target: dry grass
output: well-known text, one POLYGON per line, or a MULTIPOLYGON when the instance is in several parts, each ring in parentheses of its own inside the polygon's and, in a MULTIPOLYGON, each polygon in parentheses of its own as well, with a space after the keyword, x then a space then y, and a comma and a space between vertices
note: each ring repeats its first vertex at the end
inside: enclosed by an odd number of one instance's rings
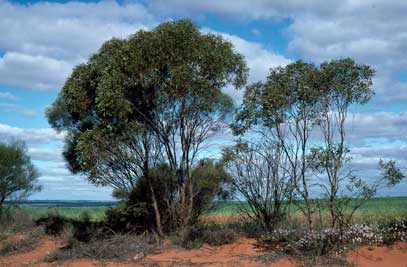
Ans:
POLYGON ((4 257, 11 254, 30 251, 36 248, 35 247, 35 246, 39 241, 43 233, 42 229, 38 228, 32 230, 32 231, 28 233, 23 235, 22 238, 17 238, 11 241, 4 244, 0 250, 0 257, 4 257))
POLYGON ((136 255, 146 255, 152 253, 155 249, 156 246, 147 238, 143 236, 129 235, 113 235, 109 237, 101 239, 93 239, 88 242, 82 242, 72 239, 69 241, 68 245, 49 255, 45 260, 49 262, 77 259, 88 258, 99 260, 107 260, 126 261, 131 259, 136 255))

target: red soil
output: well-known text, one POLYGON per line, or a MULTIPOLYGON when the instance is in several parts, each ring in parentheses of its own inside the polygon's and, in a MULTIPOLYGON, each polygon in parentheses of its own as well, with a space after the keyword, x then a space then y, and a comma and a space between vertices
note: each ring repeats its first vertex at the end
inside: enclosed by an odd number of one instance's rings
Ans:
POLYGON ((4 245, 9 243, 14 242, 21 240, 25 237, 23 234, 17 234, 9 236, 7 238, 0 243, 0 249, 2 249, 4 245))
POLYGON ((377 247, 379 246, 371 247, 364 247, 357 249, 353 251, 348 254, 347 259, 357 264, 357 266, 364 267, 407 267, 407 242, 401 242, 392 246, 386 247, 377 247))
MULTIPOLYGON (((163 252, 163 253, 151 256, 147 259, 159 264, 159 266, 178 266, 180 265, 191 266, 222 267, 231 266, 237 267, 265 266, 255 258, 260 256, 264 253, 257 243, 254 239, 240 239, 239 241, 233 244, 216 247, 204 246, 199 249, 186 250, 182 249, 174 249, 163 252)), ((279 262, 278 266, 285 267, 295 266, 288 261, 284 262, 279 262)), ((276 266, 278 265, 267 265, 270 266, 276 266)))
MULTIPOLYGON (((258 258, 264 254, 264 249, 253 239, 240 239, 237 243, 216 247, 205 246, 199 249, 186 250, 182 249, 168 249, 159 254, 148 256, 140 262, 128 262, 124 263, 106 262, 102 262, 94 260, 79 260, 56 263, 46 263, 42 261, 48 254, 62 246, 64 242, 44 238, 33 251, 25 253, 21 253, 13 255, 0 259, 0 267, 21 267, 25 266, 38 267, 94 267, 98 266, 111 267, 139 267, 148 266, 155 267, 186 266, 215 267, 258 267, 262 266, 275 267, 292 267, 296 266, 294 261, 286 260, 282 260, 267 264, 262 263, 258 258)), ((356 263, 356 266, 365 267, 407 267, 407 242, 403 242, 390 247, 372 247, 374 248, 363 247, 355 250, 347 254, 347 259, 356 263)))
POLYGON ((41 261, 45 257, 50 253, 62 246, 63 241, 56 241, 43 238, 33 251, 30 251, 25 253, 21 253, 13 255, 0 259, 0 266, 15 267, 25 266, 35 262, 41 261))

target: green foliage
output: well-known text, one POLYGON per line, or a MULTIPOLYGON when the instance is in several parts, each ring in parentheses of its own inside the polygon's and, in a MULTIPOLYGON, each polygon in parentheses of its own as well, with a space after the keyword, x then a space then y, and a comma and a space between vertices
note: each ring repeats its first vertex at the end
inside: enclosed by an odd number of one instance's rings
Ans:
POLYGON ((224 41, 220 36, 211 34, 202 34, 196 26, 189 21, 182 21, 164 23, 151 31, 140 31, 126 39, 113 39, 107 42, 84 64, 78 65, 66 82, 57 99, 46 113, 50 123, 55 129, 68 131, 64 154, 72 170, 84 172, 91 176, 95 166, 95 157, 101 156, 99 149, 95 156, 94 150, 97 143, 117 138, 124 129, 128 129, 139 123, 152 126, 162 116, 180 116, 174 108, 183 103, 183 112, 205 117, 222 116, 231 110, 232 104, 231 100, 221 92, 221 88, 230 83, 239 88, 245 83, 247 72, 242 56, 233 51, 231 43, 224 41))
MULTIPOLYGON (((110 228, 118 232, 140 232, 156 230, 155 216, 152 199, 152 192, 149 186, 149 181, 151 182, 158 207, 164 232, 170 232, 176 229, 176 225, 174 222, 175 218, 171 217, 172 214, 168 212, 171 196, 177 193, 177 177, 173 175, 168 166, 162 165, 150 171, 148 178, 144 177, 140 179, 128 197, 119 207, 111 209, 107 211, 107 223, 110 228)), ((194 224, 203 213, 209 211, 213 206, 213 202, 214 198, 223 199, 227 197, 226 187, 230 181, 230 177, 225 171, 220 163, 205 159, 200 161, 191 172, 195 182, 194 191, 194 198, 193 217, 190 224, 194 224)))
POLYGON ((315 120, 320 108, 318 101, 321 89, 318 86, 318 70, 314 65, 300 61, 285 66, 271 69, 265 83, 256 83, 248 87, 245 92, 242 107, 236 116, 236 122, 231 126, 236 134, 242 134, 254 125, 261 124, 269 127, 273 127, 289 120, 296 116, 302 119, 306 115, 315 120))
POLYGON ((41 190, 40 186, 36 185, 36 180, 39 176, 37 170, 31 162, 30 158, 27 154, 27 148, 23 142, 16 142, 8 144, 0 144, 0 220, 1 220, 3 204, 6 199, 11 201, 20 199, 26 197, 32 192, 41 190))
POLYGON ((223 164, 220 162, 215 162, 214 160, 204 159, 199 161, 192 171, 192 176, 194 179, 195 184, 194 189, 195 193, 194 202, 194 206, 193 210, 194 212, 193 222, 198 220, 199 217, 204 213, 214 208, 214 201, 217 201, 229 199, 231 197, 230 184, 232 182, 231 177, 225 170, 223 164))
POLYGON ((318 123, 319 116, 333 105, 340 105, 363 104, 369 101, 374 92, 371 88, 374 71, 369 66, 356 64, 351 58, 323 62, 319 67, 312 64, 299 61, 290 64, 285 67, 278 67, 271 70, 269 75, 264 83, 256 83, 247 87, 244 98, 241 110, 236 114, 236 122, 231 126, 236 134, 242 134, 254 125, 260 124, 268 127, 272 127, 296 118, 302 120, 308 117, 311 123, 318 123))
POLYGON ((91 213, 90 215, 89 211, 85 210, 81 212, 79 216, 80 220, 86 222, 92 221, 91 220, 91 213))
POLYGON ((35 225, 34 224, 32 215, 26 212, 26 211, 15 206, 6 206, 3 210, 2 217, 0 223, 0 235, 3 234, 19 232, 24 232, 29 231, 33 229, 35 225))
POLYGON ((220 35, 204 34, 189 19, 161 24, 151 31, 140 31, 126 39, 113 39, 105 43, 87 62, 76 67, 60 92, 58 98, 47 112, 49 122, 56 130, 66 130, 68 133, 65 144, 64 155, 73 172, 79 172, 88 176, 89 181, 97 185, 109 185, 129 193, 139 179, 145 176, 159 164, 163 163, 168 165, 172 174, 177 176, 176 185, 178 192, 172 195, 172 217, 182 227, 193 218, 191 207, 193 204, 192 187, 196 184, 190 174, 202 142, 222 128, 222 121, 233 109, 233 100, 221 91, 225 86, 230 85, 239 88, 245 84, 248 71, 243 57, 234 51, 231 43, 223 39, 220 35))
MULTIPOLYGON (((117 232, 124 233, 133 232, 140 233, 152 230, 156 230, 154 208, 153 210, 152 196, 147 177, 140 178, 127 199, 117 207, 107 210, 106 214, 108 227, 117 232)), ((152 181, 152 185, 154 188, 154 192, 157 199, 158 208, 162 213, 162 223, 165 228, 164 231, 170 230, 173 225, 166 210, 166 199, 174 190, 174 177, 164 164, 156 169, 152 170, 148 178, 152 181)))
POLYGON ((200 248, 203 244, 207 244, 213 246, 219 246, 233 243, 239 238, 239 234, 233 229, 226 227, 212 227, 199 224, 195 224, 190 226, 185 229, 174 239, 175 243, 187 249, 200 248))
POLYGON ((382 173, 381 173, 385 181, 387 182, 387 186, 390 187, 395 185, 405 178, 405 176, 401 171, 396 165, 395 161, 391 160, 387 162, 380 160, 379 163, 379 168, 381 169, 382 173))

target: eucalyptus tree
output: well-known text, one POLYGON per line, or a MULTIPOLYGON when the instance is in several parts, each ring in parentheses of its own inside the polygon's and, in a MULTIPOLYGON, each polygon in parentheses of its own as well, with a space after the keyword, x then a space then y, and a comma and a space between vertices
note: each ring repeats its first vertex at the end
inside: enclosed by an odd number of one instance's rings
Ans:
POLYGON ((307 160, 307 154, 311 146, 310 137, 318 123, 320 108, 320 101, 321 89, 319 85, 318 69, 313 64, 297 61, 286 66, 272 69, 265 82, 260 82, 247 87, 241 109, 237 114, 232 128, 235 134, 240 135, 250 131, 259 132, 263 128, 267 130, 269 139, 274 140, 281 151, 287 159, 291 183, 295 190, 295 194, 302 200, 297 206, 306 217, 308 229, 312 229, 313 209, 310 188, 310 174, 311 170, 307 160))
POLYGON ((349 110, 352 106, 366 104, 374 94, 372 87, 372 79, 375 72, 370 66, 355 63, 353 59, 346 59, 334 60, 321 64, 319 71, 321 91, 320 99, 321 107, 318 125, 322 139, 322 145, 315 146, 311 149, 310 158, 310 163, 316 171, 323 175, 323 182, 319 183, 324 196, 327 200, 327 204, 331 219, 331 227, 334 228, 345 223, 345 221, 349 221, 352 216, 345 216, 347 212, 355 211, 362 202, 358 201, 364 199, 372 197, 375 192, 373 183, 370 185, 361 178, 356 176, 354 170, 348 166, 351 159, 349 155, 350 150, 349 145, 346 139, 346 131, 349 126, 347 122, 349 110), (349 208, 354 204, 354 208, 349 208))
POLYGON ((38 171, 32 163, 30 158, 27 154, 27 148, 23 142, 16 141, 9 144, 0 143, 0 220, 3 212, 3 205, 6 200, 17 200, 28 196, 30 193, 41 190, 41 186, 37 185, 37 179, 39 175, 38 171))
MULTIPOLYGON (((323 63, 319 66, 298 61, 283 67, 272 69, 265 82, 253 84, 247 88, 242 107, 236 116, 236 120, 232 127, 236 134, 243 134, 249 131, 261 133, 263 128, 268 130, 267 138, 275 141, 288 160, 288 169, 294 191, 303 202, 295 202, 307 219, 308 230, 312 230, 313 220, 313 213, 321 208, 311 198, 310 190, 322 193, 322 203, 326 203, 330 216, 330 227, 341 229, 349 224, 356 210, 368 199, 374 196, 379 188, 385 185, 394 185, 401 181, 404 177, 393 161, 378 163, 383 174, 373 182, 366 178, 357 177, 355 169, 351 168, 350 146, 347 139, 346 131, 349 126, 347 122, 350 107, 366 104, 374 93, 372 87, 372 79, 375 72, 371 67, 355 63, 352 59, 347 58, 323 63)), ((294 194, 294 200, 298 197, 294 194)))
POLYGON ((380 160, 379 167, 381 174, 376 178, 358 177, 355 169, 349 166, 351 162, 350 147, 347 137, 349 111, 352 107, 367 104, 374 94, 372 82, 375 72, 370 66, 355 63, 353 59, 348 59, 333 60, 320 65, 320 79, 323 90, 321 97, 321 109, 319 123, 319 127, 322 138, 322 145, 316 146, 311 149, 310 160, 314 170, 322 174, 325 182, 320 185, 326 199, 330 217, 330 227, 342 229, 350 224, 356 210, 368 199, 374 196, 379 188, 394 186, 405 177, 393 160, 387 161, 380 160))
POLYGON ((113 184, 113 177, 118 178, 117 172, 129 173, 121 177, 140 177, 140 168, 131 167, 132 171, 128 171, 128 166, 139 160, 138 150, 143 151, 147 169, 154 167, 155 162, 166 163, 177 178, 177 191, 167 199, 167 207, 177 226, 182 227, 189 223, 193 213, 194 183, 191 171, 204 142, 223 127, 222 119, 232 110, 233 102, 221 89, 229 85, 239 88, 245 84, 247 76, 247 69, 243 57, 234 51, 232 44, 218 35, 202 33, 190 20, 162 23, 152 30, 138 32, 126 39, 113 39, 107 42, 85 63, 77 66, 66 82, 53 106, 48 110, 49 122, 54 128, 68 132, 65 150, 65 156, 72 170, 86 174, 92 183, 113 184), (122 139, 126 145, 117 147, 108 153, 108 161, 99 157, 104 157, 106 149, 105 143, 110 144, 122 139), (129 161, 128 156, 135 159, 129 161), (150 138, 146 144, 145 138, 150 138))

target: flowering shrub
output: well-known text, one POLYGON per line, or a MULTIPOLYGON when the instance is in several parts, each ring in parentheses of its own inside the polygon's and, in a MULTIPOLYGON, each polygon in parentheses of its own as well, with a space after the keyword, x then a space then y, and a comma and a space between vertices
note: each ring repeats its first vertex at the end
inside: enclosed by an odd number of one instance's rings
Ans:
POLYGON ((382 243, 387 245, 392 244, 397 241, 402 241, 407 240, 407 220, 403 221, 396 221, 387 225, 381 229, 382 235, 382 243))
POLYGON ((310 231, 294 229, 276 229, 269 234, 266 239, 277 248, 282 250, 287 253, 304 256, 318 256, 333 253, 339 254, 343 252, 348 248, 360 245, 383 244, 388 244, 400 240, 406 240, 407 236, 407 221, 403 223, 394 223, 390 225, 384 226, 361 224, 356 224, 348 228, 342 230, 329 228, 327 229, 310 231))

